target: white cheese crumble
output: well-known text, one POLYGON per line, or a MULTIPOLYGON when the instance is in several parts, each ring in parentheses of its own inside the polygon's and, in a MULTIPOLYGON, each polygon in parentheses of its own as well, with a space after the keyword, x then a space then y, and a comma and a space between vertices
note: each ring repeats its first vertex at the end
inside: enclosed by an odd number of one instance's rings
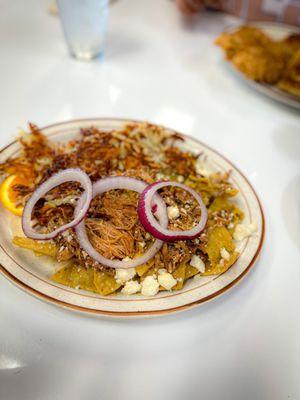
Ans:
POLYGON ((210 171, 204 168, 202 163, 200 159, 198 158, 195 164, 195 169, 197 173, 198 174, 199 174, 205 177, 208 177, 211 173, 210 171))
POLYGON ((159 284, 157 280, 152 276, 148 276, 142 281, 141 288, 141 293, 145 296, 153 296, 158 293, 159 289, 159 284))
POLYGON ((195 255, 193 255, 191 259, 190 264, 191 266, 197 268, 199 272, 204 273, 205 271, 205 265, 203 261, 199 256, 195 255))
POLYGON ((172 287, 176 285, 177 281, 170 273, 166 272, 164 272, 158 276, 158 283, 167 290, 170 290, 172 287))
POLYGON ((130 280, 136 275, 136 271, 135 268, 130 268, 126 269, 118 268, 117 270, 116 268, 115 278, 116 282, 120 284, 122 284, 130 280))
POLYGON ((210 173, 210 172, 202 168, 198 168, 198 170, 196 167, 196 172, 201 175, 205 177, 209 177, 210 173))
POLYGON ((126 295, 130 295, 138 293, 141 289, 141 287, 140 283, 136 281, 131 280, 127 282, 126 282, 125 286, 122 288, 121 292, 126 295))
POLYGON ((185 179, 184 176, 180 175, 178 175, 177 178, 178 182, 183 183, 185 179))
POLYGON ((227 261, 230 259, 230 254, 224 247, 220 250, 220 254, 222 258, 223 259, 227 261))
POLYGON ((171 219, 177 219, 180 215, 180 214, 179 210, 177 206, 171 206, 167 207, 168 218, 169 217, 171 219))
POLYGON ((249 225, 242 224, 238 224, 235 229, 234 234, 233 232, 233 237, 236 241, 240 241, 252 235, 257 230, 257 226, 254 224, 247 224, 249 225))
POLYGON ((157 173, 156 175, 156 179, 159 180, 165 179, 164 178, 164 174, 160 173, 157 173))
POLYGON ((158 274, 162 274, 168 271, 164 268, 160 268, 158 271, 158 274))

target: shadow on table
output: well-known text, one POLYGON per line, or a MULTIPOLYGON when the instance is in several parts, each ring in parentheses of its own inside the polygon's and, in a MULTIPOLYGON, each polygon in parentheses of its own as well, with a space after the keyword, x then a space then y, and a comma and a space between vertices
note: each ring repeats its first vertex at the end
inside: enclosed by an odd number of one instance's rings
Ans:
POLYGON ((144 45, 143 40, 139 39, 138 36, 128 35, 125 30, 121 32, 108 32, 105 43, 105 58, 109 58, 122 57, 123 55, 127 56, 132 53, 136 53, 143 49, 144 45))
POLYGON ((290 180, 283 190, 283 194, 281 200, 281 211, 283 216, 283 220, 288 233, 290 238, 293 242, 298 248, 300 251, 300 175, 298 175, 291 180, 290 180))
MULTIPOLYGON (((285 125, 274 131, 273 136, 273 141, 277 148, 279 152, 283 153, 283 155, 289 158, 294 159, 298 159, 300 164, 300 118, 298 125, 295 124, 285 125)), ((300 116, 300 112, 298 112, 299 118, 300 116)))
POLYGON ((224 18, 224 14, 213 11, 208 10, 192 16, 186 17, 182 15, 181 22, 182 26, 185 30, 190 32, 194 34, 206 34, 204 35, 212 34, 217 36, 220 33, 228 26, 228 19, 224 18))
MULTIPOLYGON (((276 399, 266 395, 272 390, 271 373, 267 367, 268 361, 263 359, 262 350, 266 342, 278 352, 278 343, 271 343, 267 336, 262 336, 260 343, 252 343, 251 331, 244 336, 237 337, 236 331, 243 332, 243 315, 251 302, 252 292, 265 284, 263 280, 259 282, 255 277, 262 266, 260 262, 239 287, 208 304, 198 309, 169 317, 150 320, 126 321, 106 321, 99 319, 91 321, 87 318, 79 318, 74 322, 74 314, 63 312, 57 314, 55 307, 49 307, 41 302, 37 303, 48 318, 47 326, 37 328, 38 324, 24 328, 24 324, 15 320, 16 330, 23 326, 22 337, 31 337, 30 341, 22 340, 23 344, 38 341, 38 347, 32 350, 39 353, 39 358, 31 360, 19 370, 0 376, 0 392, 6 400, 12 400, 19 398, 21 391, 24 399, 52 398, 63 399, 122 399, 133 398, 165 400, 168 392, 173 400, 208 398, 212 400, 219 400, 219 393, 223 393, 222 399, 231 400, 276 399), (81 329, 74 328, 77 323, 81 323, 81 329), (55 335, 53 325, 57 325, 55 335), (190 323, 196 319, 199 323, 190 323), (256 353, 257 344, 260 352, 256 353), (83 330, 85 322, 87 330, 83 330)), ((255 338, 260 330, 262 321, 256 321, 253 328, 255 338)))
MULTIPOLYGON (((299 172, 300 160, 300 123, 298 126, 292 125, 286 125, 276 130, 273 134, 273 140, 279 152, 288 159, 289 162, 299 161, 297 172, 291 169, 291 179, 287 182, 281 182, 280 185, 283 186, 283 193, 281 199, 281 210, 285 227, 291 239, 300 250, 300 175, 298 174, 294 176, 295 173, 299 172)), ((274 174, 276 173, 276 169, 274 169, 274 174)))
MULTIPOLYGON (((227 61, 223 58, 218 63, 220 68, 234 81, 239 85, 240 89, 245 91, 250 96, 253 98, 255 97, 258 102, 259 102, 270 109, 274 110, 276 106, 276 108, 281 110, 284 112, 293 116, 300 116, 300 111, 286 104, 280 102, 264 94, 257 90, 247 78, 243 76, 240 72, 235 70, 234 66, 227 61)), ((254 107, 259 107, 259 104, 258 104, 254 107)), ((266 107, 266 112, 268 110, 266 107)))

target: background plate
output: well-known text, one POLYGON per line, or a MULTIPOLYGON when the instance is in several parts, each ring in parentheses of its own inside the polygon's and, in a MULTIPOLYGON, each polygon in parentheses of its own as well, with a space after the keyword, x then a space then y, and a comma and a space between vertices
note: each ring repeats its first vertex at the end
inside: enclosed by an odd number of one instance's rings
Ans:
MULTIPOLYGON (((0 260, 2 273, 12 281, 26 291, 44 300, 69 309, 90 313, 122 317, 160 315, 186 309, 192 307, 209 300, 224 292, 240 280, 253 265, 260 251, 263 242, 264 232, 264 220, 262 208, 254 190, 243 174, 225 158, 204 144, 182 134, 185 138, 184 144, 180 146, 195 153, 203 152, 206 156, 209 169, 222 171, 232 170, 231 181, 240 190, 236 201, 245 213, 245 223, 256 223, 258 227, 256 234, 239 243, 238 248, 240 255, 235 264, 225 273, 217 276, 204 277, 189 280, 181 291, 173 292, 162 292, 151 298, 138 295, 127 297, 121 294, 104 297, 99 295, 66 287, 51 281, 49 277, 59 265, 46 257, 37 257, 30 252, 16 247, 11 242, 12 235, 21 233, 20 218, 15 217, 1 206, 0 211, 1 224, 0 229, 0 260)), ((45 134, 57 141, 66 141, 77 136, 80 129, 92 126, 108 130, 121 128, 129 120, 103 119, 86 119, 55 124, 42 129, 45 134)), ((17 154, 20 148, 18 142, 13 142, 0 152, 0 162, 13 155, 17 154)))
MULTIPOLYGON (((257 91, 271 98, 276 101, 286 105, 300 110, 300 98, 296 96, 283 91, 274 86, 263 83, 260 83, 249 79, 239 71, 229 62, 228 63, 236 75, 248 83, 252 87, 257 91)), ((269 22, 250 22, 246 25, 251 25, 259 28, 272 38, 274 40, 281 40, 293 33, 300 34, 300 28, 284 24, 269 22)), ((242 25, 239 22, 239 25, 235 24, 224 30, 228 32, 233 32, 242 25)))

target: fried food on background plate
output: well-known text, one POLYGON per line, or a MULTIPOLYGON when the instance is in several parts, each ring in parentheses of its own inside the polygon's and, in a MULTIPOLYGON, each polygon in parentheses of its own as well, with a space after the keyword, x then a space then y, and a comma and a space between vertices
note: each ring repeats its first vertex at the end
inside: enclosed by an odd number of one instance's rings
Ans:
POLYGON ((272 52, 265 49, 265 48, 257 46, 249 46, 249 47, 236 53, 233 57, 232 60, 233 65, 240 71, 249 78, 256 81, 271 84, 276 83, 280 77, 285 67, 285 63, 283 59, 272 52))
POLYGON ((300 50, 300 35, 293 34, 280 41, 273 40, 260 29, 253 26, 242 26, 232 33, 224 32, 216 39, 215 44, 224 49, 226 55, 226 59, 231 61, 233 65, 249 79, 268 84, 277 84, 280 80, 279 88, 283 90, 299 94, 299 82, 290 76, 296 73, 295 71, 299 62, 298 59, 294 53, 300 50))
POLYGON ((282 41, 281 40, 281 44, 283 44, 286 49, 287 52, 288 50, 291 56, 297 51, 300 50, 300 34, 292 34, 282 41))
POLYGON ((300 50, 298 50, 290 60, 287 67, 283 77, 278 83, 277 86, 280 89, 285 91, 289 93, 300 97, 300 50))
POLYGON ((268 46, 271 42, 270 38, 259 29, 254 27, 246 26, 241 26, 235 33, 224 32, 215 40, 215 44, 216 44, 225 50, 227 59, 231 60, 232 58, 237 52, 245 50, 246 47, 252 46, 259 47, 263 47, 268 46))

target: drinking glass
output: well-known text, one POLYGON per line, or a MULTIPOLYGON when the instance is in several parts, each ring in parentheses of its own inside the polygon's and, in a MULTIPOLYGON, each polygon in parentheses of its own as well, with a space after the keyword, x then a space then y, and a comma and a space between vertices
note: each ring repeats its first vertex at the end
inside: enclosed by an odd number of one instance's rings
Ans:
POLYGON ((76 58, 83 60, 90 60, 97 56, 102 56, 104 51, 105 34, 106 34, 109 4, 109 0, 57 0, 60 18, 67 44, 71 54, 76 58))

